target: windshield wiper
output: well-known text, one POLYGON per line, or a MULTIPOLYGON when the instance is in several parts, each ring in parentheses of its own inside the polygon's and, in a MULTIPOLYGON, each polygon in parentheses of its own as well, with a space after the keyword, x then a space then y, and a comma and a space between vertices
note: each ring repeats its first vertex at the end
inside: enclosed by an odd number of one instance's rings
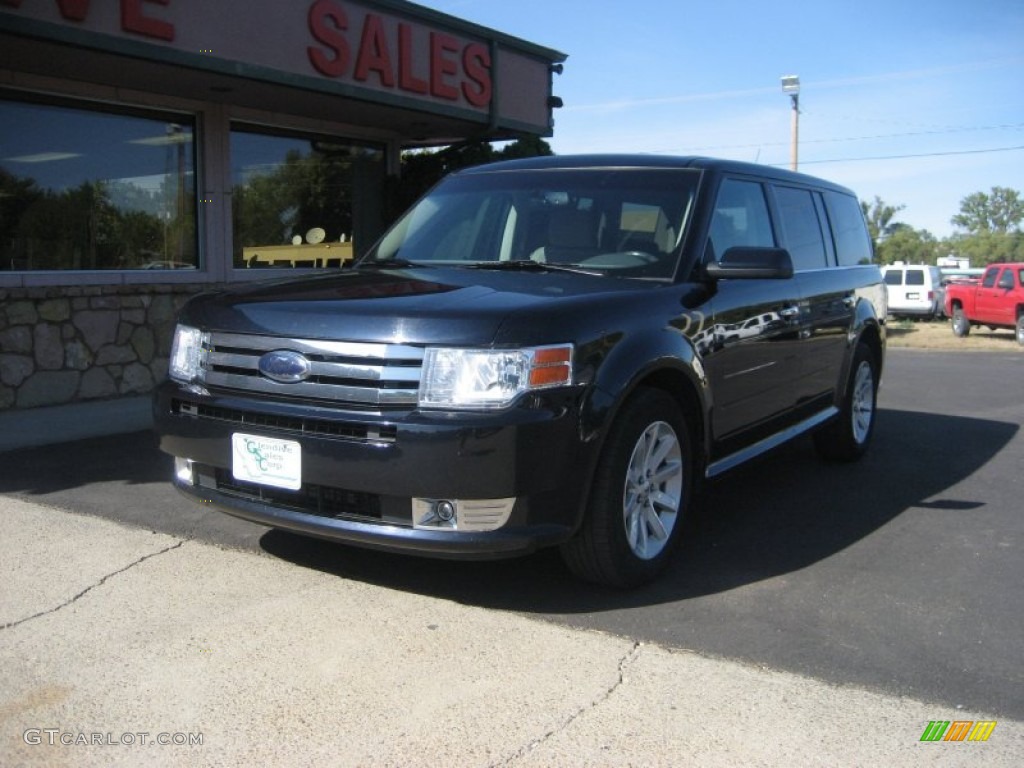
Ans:
POLYGON ((410 261, 400 258, 391 258, 382 260, 365 260, 361 261, 357 264, 357 268, 389 269, 431 267, 431 265, 420 262, 420 263, 410 261))
POLYGON ((545 262, 539 262, 527 259, 519 259, 516 260, 477 262, 465 265, 465 268, 507 271, 542 272, 554 271, 595 276, 602 276, 601 272, 576 265, 556 264, 545 262))

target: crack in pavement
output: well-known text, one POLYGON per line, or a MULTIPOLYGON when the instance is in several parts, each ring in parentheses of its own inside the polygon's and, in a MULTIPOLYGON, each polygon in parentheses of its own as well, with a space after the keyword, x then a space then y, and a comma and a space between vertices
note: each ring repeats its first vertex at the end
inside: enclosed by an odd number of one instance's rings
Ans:
POLYGON ((144 555, 120 569, 105 575, 96 582, 88 586, 68 600, 54 607, 35 614, 0 626, 0 631, 17 627, 24 623, 56 612, 74 603, 94 589, 100 587, 110 579, 131 569, 151 558, 165 554, 182 546, 187 541, 183 539, 161 550, 144 555))
POLYGON ((566 730, 575 722, 587 713, 595 709, 607 701, 625 682, 625 671, 638 660, 643 644, 639 641, 634 641, 631 649, 620 660, 618 666, 618 675, 616 681, 600 695, 588 704, 581 707, 573 713, 560 725, 522 747, 514 753, 496 765, 510 766, 556 735, 566 730))

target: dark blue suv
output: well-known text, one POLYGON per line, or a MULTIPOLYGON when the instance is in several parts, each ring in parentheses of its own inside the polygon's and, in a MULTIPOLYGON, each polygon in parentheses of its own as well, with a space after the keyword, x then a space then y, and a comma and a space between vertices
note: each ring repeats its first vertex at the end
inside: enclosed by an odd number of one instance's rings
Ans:
POLYGON ((661 572, 682 532, 701 483, 806 432, 828 460, 857 460, 871 442, 885 343, 885 291, 857 199, 849 190, 811 177, 754 165, 697 158, 605 156, 537 158, 478 167, 449 176, 408 211, 352 269, 197 296, 180 314, 167 381, 154 399, 162 449, 176 457, 175 485, 187 494, 252 522, 363 546, 441 557, 494 558, 558 544, 570 569, 587 580, 632 587, 661 572))

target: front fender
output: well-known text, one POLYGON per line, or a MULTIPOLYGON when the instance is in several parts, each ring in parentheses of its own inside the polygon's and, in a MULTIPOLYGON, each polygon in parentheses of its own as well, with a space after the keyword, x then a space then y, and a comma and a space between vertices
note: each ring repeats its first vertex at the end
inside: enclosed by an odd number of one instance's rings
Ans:
POLYGON ((702 422, 710 406, 710 391, 703 365, 689 338, 674 328, 669 327, 648 333, 619 334, 613 339, 605 339, 604 351, 581 407, 580 420, 581 442, 595 448, 590 452, 595 463, 609 428, 621 407, 639 386, 655 386, 668 392, 685 410, 695 407, 702 422))

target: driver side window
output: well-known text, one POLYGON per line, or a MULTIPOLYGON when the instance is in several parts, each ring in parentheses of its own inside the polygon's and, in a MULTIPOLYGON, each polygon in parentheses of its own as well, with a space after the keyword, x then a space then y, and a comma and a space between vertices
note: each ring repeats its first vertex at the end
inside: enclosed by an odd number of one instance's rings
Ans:
POLYGON ((775 247, 775 241, 763 188, 760 183, 726 178, 720 186, 710 227, 706 256, 707 261, 719 259, 728 248, 736 246, 775 247))

